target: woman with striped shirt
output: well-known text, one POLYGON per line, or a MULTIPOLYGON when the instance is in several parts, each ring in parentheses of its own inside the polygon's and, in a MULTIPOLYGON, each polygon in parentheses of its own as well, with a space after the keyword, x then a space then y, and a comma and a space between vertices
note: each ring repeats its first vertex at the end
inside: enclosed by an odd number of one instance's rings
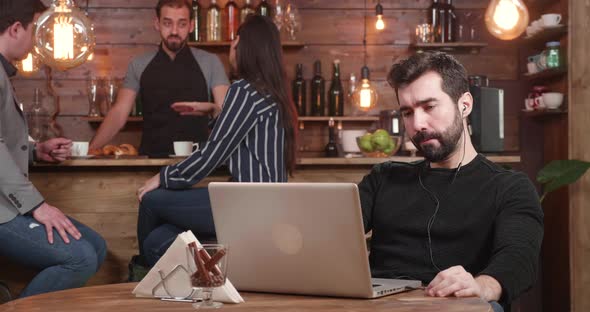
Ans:
MULTIPOLYGON (((230 86, 221 112, 216 121, 208 141, 203 144, 201 149, 177 164, 165 167, 138 190, 140 205, 138 224, 138 237, 140 249, 140 258, 147 266, 152 266, 180 232, 190 228, 200 240, 215 240, 215 233, 207 188, 190 188, 223 164, 227 164, 233 181, 238 182, 286 182, 295 165, 296 111, 288 92, 278 29, 268 17, 251 15, 239 28, 237 37, 232 43, 230 49, 230 64, 239 79, 230 86)), ((198 107, 185 106, 177 109, 184 114, 198 114, 198 107)))

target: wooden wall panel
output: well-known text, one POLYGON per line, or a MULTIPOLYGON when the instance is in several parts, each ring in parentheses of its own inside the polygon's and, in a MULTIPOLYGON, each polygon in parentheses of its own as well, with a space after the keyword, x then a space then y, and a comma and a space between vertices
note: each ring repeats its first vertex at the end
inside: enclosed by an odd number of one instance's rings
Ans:
MULTIPOLYGON (((379 108, 371 113, 378 113, 378 109, 390 109, 398 106, 393 91, 386 82, 386 76, 392 64, 414 53, 407 47, 412 40, 415 25, 425 21, 430 0, 386 0, 381 2, 385 10, 386 29, 378 33, 374 28, 374 7, 378 1, 368 0, 364 11, 364 1, 354 0, 333 1, 323 0, 293 0, 294 4, 299 8, 303 27, 297 38, 306 45, 301 49, 285 48, 285 64, 289 80, 293 79, 295 63, 303 63, 305 79, 311 79, 313 62, 317 59, 322 61, 323 76, 329 81, 332 73, 331 64, 334 59, 341 59, 343 87, 348 88, 348 76, 354 72, 359 77, 361 68, 364 63, 363 32, 364 16, 366 12, 367 36, 366 63, 371 70, 371 77, 379 93, 379 108)), ((97 42, 94 60, 71 70, 53 73, 55 89, 60 98, 61 114, 60 122, 66 135, 72 135, 77 139, 90 139, 97 127, 85 124, 77 117, 86 115, 88 108, 84 81, 90 76, 123 78, 130 60, 136 55, 156 49, 160 38, 153 26, 155 0, 89 0, 89 15, 95 25, 97 42)), ((478 36, 489 44, 480 54, 454 53, 465 66, 470 74, 484 74, 493 80, 511 82, 518 80, 520 64, 514 42, 504 42, 491 37, 485 29, 482 18, 489 1, 485 0, 455 0, 459 22, 466 25, 476 24, 478 36)), ((27 108, 31 104, 35 86, 44 89, 45 74, 41 73, 31 78, 16 78, 14 82, 19 98, 27 108)), ((517 113, 510 109, 506 109, 506 150, 519 151, 518 138, 517 113)), ((139 142, 138 126, 130 126, 115 138, 115 142, 139 142)), ((228 72, 228 47, 209 49, 219 56, 228 72)), ((322 151, 324 146, 313 145, 316 153, 322 151)), ((200 0, 201 4, 206 8, 210 0, 200 0)), ((345 113, 350 113, 354 110, 348 105, 345 113)), ((325 142, 325 137, 317 137, 318 142, 325 142)), ((227 0, 220 0, 219 4, 223 7, 227 0)), ((81 0, 80 6, 85 9, 85 3, 81 0)), ((241 6, 245 1, 240 0, 236 2, 241 6)), ((319 125, 313 124, 307 127, 315 127, 319 125)))
MULTIPOLYGON (((590 38, 588 34, 588 27, 590 23, 590 3, 586 1, 572 0, 570 4, 569 12, 570 19, 570 69, 569 76, 570 84, 569 93, 570 97, 569 104, 569 158, 590 161, 590 147, 588 138, 590 119, 590 106, 588 102, 590 95, 590 63, 588 57, 588 51, 590 51, 590 38)), ((569 276, 571 293, 570 297, 571 303, 567 308, 575 312, 590 311, 590 271, 588 267, 590 260, 590 215, 589 211, 590 193, 590 176, 587 172, 582 179, 570 187, 569 194, 569 251, 571 269, 569 276)))

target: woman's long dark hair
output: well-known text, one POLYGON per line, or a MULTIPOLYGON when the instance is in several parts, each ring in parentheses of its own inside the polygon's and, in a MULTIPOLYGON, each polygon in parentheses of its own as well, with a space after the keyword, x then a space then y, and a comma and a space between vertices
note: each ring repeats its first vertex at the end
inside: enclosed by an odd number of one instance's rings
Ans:
POLYGON ((283 57, 279 31, 271 20, 267 17, 256 15, 249 15, 239 29, 237 33, 240 39, 236 48, 237 76, 251 83, 258 92, 264 95, 269 95, 277 102, 280 114, 281 122, 285 132, 285 163, 289 176, 294 171, 296 158, 296 138, 297 112, 293 103, 287 82, 287 78, 283 63, 283 57))

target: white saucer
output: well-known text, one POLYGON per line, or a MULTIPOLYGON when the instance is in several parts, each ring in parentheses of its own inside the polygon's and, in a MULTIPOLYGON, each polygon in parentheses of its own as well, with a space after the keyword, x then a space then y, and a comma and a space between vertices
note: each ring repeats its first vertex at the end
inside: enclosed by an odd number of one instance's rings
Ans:
POLYGON ((558 25, 542 26, 542 28, 548 29, 559 28, 565 26, 562 24, 556 24, 558 25))
POLYGON ((71 156, 68 158, 73 159, 87 159, 95 157, 95 155, 87 155, 85 156, 71 156))
POLYGON ((188 158, 186 157, 190 156, 190 154, 188 155, 181 155, 169 154, 169 156, 168 154, 169 158, 188 158))

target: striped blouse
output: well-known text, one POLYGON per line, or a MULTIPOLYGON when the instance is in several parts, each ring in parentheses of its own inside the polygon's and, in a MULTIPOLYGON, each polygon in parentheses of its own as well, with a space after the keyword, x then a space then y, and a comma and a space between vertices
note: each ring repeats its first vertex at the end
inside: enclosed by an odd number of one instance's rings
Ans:
POLYGON ((238 182, 287 182, 287 175, 284 157, 284 145, 285 135, 281 123, 278 106, 269 96, 264 96, 259 93, 246 81, 242 79, 235 82, 231 85, 227 93, 222 111, 207 142, 197 151, 184 160, 174 165, 163 167, 160 173, 161 186, 167 189, 182 189, 190 187, 209 175, 214 169, 227 162, 233 181, 238 182))

